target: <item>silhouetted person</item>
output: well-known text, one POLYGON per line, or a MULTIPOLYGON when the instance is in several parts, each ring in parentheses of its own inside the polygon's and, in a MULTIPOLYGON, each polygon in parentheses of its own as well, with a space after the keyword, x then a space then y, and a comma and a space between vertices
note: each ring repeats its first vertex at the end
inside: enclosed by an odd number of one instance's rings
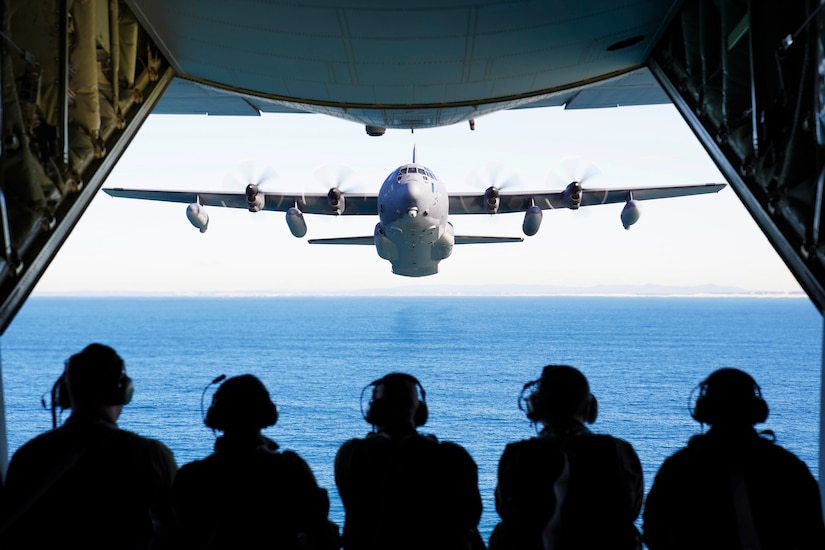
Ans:
POLYGON ((126 374, 123 361, 112 348, 99 344, 92 344, 66 361, 64 373, 55 384, 53 399, 63 408, 71 408, 71 414, 64 424, 27 442, 14 454, 8 468, 1 547, 5 549, 30 548, 146 549, 169 524, 171 516, 171 488, 177 468, 172 453, 164 444, 118 428, 116 422, 124 406, 130 402, 133 391, 133 382, 126 374))
POLYGON ((364 419, 374 427, 365 438, 346 441, 338 451, 335 464, 336 483, 344 505, 346 517, 343 532, 343 546, 345 550, 426 549, 440 550, 484 548, 477 528, 482 511, 476 464, 467 451, 456 443, 438 441, 435 436, 419 434, 416 429, 426 423, 428 415, 425 391, 416 378, 406 373, 391 373, 366 386, 362 393, 372 386, 372 397, 364 419))
POLYGON ((492 533, 489 543, 490 550, 533 550, 602 549, 620 550, 640 548, 640 536, 634 525, 641 508, 644 490, 642 468, 636 452, 628 442, 608 435, 592 433, 584 424, 596 421, 598 405, 583 374, 575 368, 564 365, 549 365, 544 368, 540 379, 525 384, 518 402, 530 420, 544 425, 538 437, 507 444, 499 463, 496 493, 496 508, 501 520, 492 533), (537 386, 536 390, 525 398, 525 393, 537 386))
POLYGON ((261 434, 262 429, 277 424, 278 410, 265 386, 257 377, 247 374, 225 380, 215 393, 204 420, 206 426, 224 433, 216 440, 214 453, 202 460, 197 460, 182 466, 174 482, 173 497, 177 523, 175 539, 179 548, 207 549, 230 548, 339 549, 338 526, 328 520, 329 502, 327 491, 319 486, 308 464, 295 451, 279 450, 279 445, 261 434))
POLYGON ((709 432, 693 436, 685 447, 666 459, 657 474, 645 505, 643 530, 645 543, 650 550, 695 549, 724 550, 825 549, 825 531, 818 485, 806 465, 793 454, 775 443, 770 432, 757 433, 753 426, 766 420, 769 410, 758 385, 750 375, 738 369, 724 368, 714 372, 697 386, 698 396, 692 410, 692 417, 702 424, 710 424, 709 432))

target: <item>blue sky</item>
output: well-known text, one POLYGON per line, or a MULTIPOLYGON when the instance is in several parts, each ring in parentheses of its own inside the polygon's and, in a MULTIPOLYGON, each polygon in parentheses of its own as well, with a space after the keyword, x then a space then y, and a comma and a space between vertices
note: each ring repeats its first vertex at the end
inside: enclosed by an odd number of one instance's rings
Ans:
MULTIPOLYGON (((413 279, 392 275, 389 263, 379 258, 373 247, 313 246, 291 236, 281 213, 210 208, 210 229, 202 235, 185 218, 186 205, 121 199, 98 194, 35 289, 35 293, 259 293, 355 291, 392 288, 413 293, 441 286, 514 285, 584 286, 603 285, 725 285, 752 291, 798 291, 798 284, 729 187, 718 194, 643 202, 643 216, 629 231, 621 228, 621 204, 545 212, 540 233, 522 243, 457 246, 435 276, 413 279)), ((150 116, 103 186, 203 190, 243 190, 245 176, 274 170, 278 177, 266 182, 265 189, 326 191, 318 172, 351 174, 342 187, 376 192, 389 172, 410 159, 415 145, 418 161, 435 171, 451 190, 485 190, 496 172, 503 179, 515 176, 519 187, 530 190, 559 189, 594 166, 599 173, 585 182, 588 187, 679 185, 725 181, 672 105, 572 111, 555 108, 498 112, 477 120, 475 132, 465 124, 418 131, 390 130, 381 138, 366 136, 363 126, 321 115, 265 115, 260 117, 150 116)), ((307 217, 308 237, 371 235, 378 217, 307 217)), ((452 216, 457 234, 521 235, 521 214, 494 216, 452 216)))

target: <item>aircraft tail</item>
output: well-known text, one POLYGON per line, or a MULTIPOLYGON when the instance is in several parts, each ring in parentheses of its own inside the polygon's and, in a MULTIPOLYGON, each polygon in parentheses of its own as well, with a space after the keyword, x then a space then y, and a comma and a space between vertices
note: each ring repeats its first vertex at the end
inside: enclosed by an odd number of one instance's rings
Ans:
POLYGON ((455 244, 475 244, 498 243, 524 242, 524 237, 508 237, 486 236, 469 236, 455 235, 455 244))
POLYGON ((375 237, 371 235, 370 236, 356 237, 321 238, 311 239, 307 241, 310 244, 327 244, 350 245, 375 245, 375 237))

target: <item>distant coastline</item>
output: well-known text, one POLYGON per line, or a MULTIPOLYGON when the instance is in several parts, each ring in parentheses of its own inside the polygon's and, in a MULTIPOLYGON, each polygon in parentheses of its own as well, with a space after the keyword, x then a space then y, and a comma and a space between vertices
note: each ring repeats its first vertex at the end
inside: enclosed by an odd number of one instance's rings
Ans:
POLYGON ((206 291, 41 291, 35 290, 30 297, 234 297, 345 296, 477 296, 518 296, 645 297, 758 298, 808 298, 804 291, 767 291, 747 290, 735 287, 708 284, 691 286, 649 285, 599 285, 575 287, 569 286, 525 285, 451 285, 411 288, 401 287, 365 289, 327 290, 322 291, 297 289, 276 291, 263 289, 259 290, 229 291, 224 290, 206 291))

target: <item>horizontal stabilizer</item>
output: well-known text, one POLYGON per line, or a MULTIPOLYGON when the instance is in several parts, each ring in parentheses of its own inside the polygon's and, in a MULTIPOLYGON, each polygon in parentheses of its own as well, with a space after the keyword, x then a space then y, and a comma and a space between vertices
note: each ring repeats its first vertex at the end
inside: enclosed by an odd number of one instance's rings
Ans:
POLYGON ((525 239, 522 237, 506 237, 484 236, 455 236, 455 244, 474 244, 497 243, 504 243, 521 242, 525 239))
POLYGON ((349 245, 375 245, 375 236, 363 236, 361 237, 348 237, 332 238, 308 239, 308 244, 326 244, 349 245))

